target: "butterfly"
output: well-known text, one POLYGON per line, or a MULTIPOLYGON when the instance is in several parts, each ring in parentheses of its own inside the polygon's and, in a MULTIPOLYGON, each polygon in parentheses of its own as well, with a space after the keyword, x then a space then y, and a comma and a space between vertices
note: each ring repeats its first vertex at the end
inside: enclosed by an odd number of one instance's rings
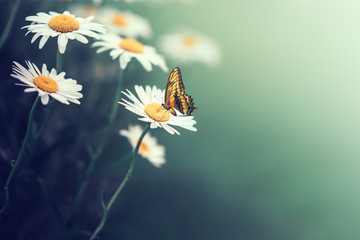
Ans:
POLYGON ((199 109, 196 107, 194 107, 193 99, 189 95, 185 94, 185 88, 183 83, 181 74, 180 69, 177 67, 172 70, 169 76, 166 87, 165 92, 165 103, 161 105, 173 115, 175 116, 177 115, 174 109, 176 109, 182 113, 186 115, 190 115, 193 111, 199 109))

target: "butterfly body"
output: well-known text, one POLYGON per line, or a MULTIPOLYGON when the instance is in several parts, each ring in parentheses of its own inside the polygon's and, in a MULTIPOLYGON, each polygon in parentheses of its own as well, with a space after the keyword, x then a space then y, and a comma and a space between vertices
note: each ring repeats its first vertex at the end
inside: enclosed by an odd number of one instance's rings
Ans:
POLYGON ((186 115, 190 115, 198 107, 194 107, 193 98, 189 95, 185 94, 185 88, 183 83, 181 74, 180 69, 177 67, 172 70, 168 79, 165 91, 165 102, 163 105, 164 108, 168 110, 171 114, 175 116, 177 115, 175 109, 182 113, 186 115))

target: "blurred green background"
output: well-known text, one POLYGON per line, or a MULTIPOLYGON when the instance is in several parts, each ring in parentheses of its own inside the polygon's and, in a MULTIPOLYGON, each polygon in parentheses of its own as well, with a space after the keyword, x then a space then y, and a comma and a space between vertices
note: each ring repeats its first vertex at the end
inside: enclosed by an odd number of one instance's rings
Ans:
POLYGON ((188 186, 195 185, 192 196, 179 197, 176 202, 187 210, 186 216, 196 215, 193 229, 198 235, 192 239, 299 239, 303 240, 338 239, 360 239, 359 171, 360 143, 359 85, 360 41, 359 18, 360 1, 293 1, 274 0, 270 1, 201 1, 193 7, 176 6, 176 12, 170 7, 161 7, 162 18, 152 25, 159 31, 170 27, 165 18, 198 29, 214 37, 222 47, 224 59, 219 69, 208 69, 200 64, 183 68, 183 75, 187 90, 194 98, 200 110, 195 113, 198 129, 196 134, 183 132, 181 137, 162 136, 159 141, 174 141, 167 148, 168 162, 164 169, 151 175, 150 180, 156 174, 162 180, 178 182, 188 186), (197 206, 194 210, 194 200, 197 206))
MULTIPOLYGON (((155 168, 144 159, 139 160, 132 178, 112 209, 101 239, 174 239, 315 240, 360 240, 359 148, 360 140, 359 80, 360 76, 360 2, 348 0, 294 0, 214 1, 199 0, 192 3, 176 2, 142 2, 129 4, 119 1, 111 4, 149 18, 154 32, 154 37, 146 43, 157 46, 157 37, 179 26, 184 26, 212 37, 219 45, 222 51, 222 64, 215 69, 201 64, 183 65, 168 61, 169 68, 177 66, 181 68, 187 93, 191 95, 199 109, 194 114, 198 129, 196 133, 180 129, 181 136, 172 136, 160 129, 150 131, 166 149, 167 163, 160 169, 155 168)), ((111 151, 121 145, 125 150, 129 147, 127 141, 116 134, 119 129, 138 122, 135 115, 121 108, 107 151, 109 158, 116 158, 111 151)), ((133 91, 133 84, 165 86, 168 74, 156 69, 150 73, 141 72, 141 76, 126 81, 126 87, 133 91)), ((39 54, 38 42, 31 46, 29 36, 20 40, 24 46, 39 54)), ((93 195, 89 200, 99 207, 90 229, 95 226, 101 213, 97 195, 93 195)), ((84 55, 69 55, 68 49, 64 58, 83 59, 84 55)), ((54 39, 50 39, 41 52, 49 50, 54 39)), ((39 10, 35 8, 27 11, 25 16, 33 15, 39 10)), ((141 66, 133 60, 130 64, 133 70, 141 66)), ((119 175, 112 184, 116 187, 123 175, 119 175)), ((103 54, 102 60, 112 62, 107 54, 103 54)), ((109 103, 113 97, 110 90, 106 97, 109 103)), ((39 3, 35 1, 26 3, 29 7, 39 3)), ((70 68, 74 65, 64 63, 64 69, 70 68)), ((81 76, 75 72, 75 78, 81 82, 81 76)), ((25 25, 22 18, 17 24, 21 26, 25 25)), ((76 42, 75 47, 87 48, 76 42)), ((42 11, 62 11, 50 8, 42 11)), ((89 91, 84 87, 84 96, 89 91)), ((73 3, 62 2, 62 6, 73 3)))

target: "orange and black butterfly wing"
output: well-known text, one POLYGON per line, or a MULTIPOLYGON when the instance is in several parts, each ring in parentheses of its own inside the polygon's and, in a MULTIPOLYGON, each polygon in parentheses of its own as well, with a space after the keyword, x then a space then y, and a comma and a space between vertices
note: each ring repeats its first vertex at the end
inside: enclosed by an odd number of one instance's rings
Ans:
POLYGON ((187 107, 184 111, 184 114, 188 115, 192 115, 190 114, 195 110, 199 109, 198 108, 194 106, 194 103, 192 97, 190 95, 184 94, 184 96, 186 100, 185 102, 186 102, 187 107))
POLYGON ((198 108, 194 106, 193 100, 191 96, 184 93, 186 92, 183 91, 179 93, 177 91, 175 95, 176 109, 178 110, 182 113, 186 115, 191 115, 191 114, 195 109, 199 109, 198 108))
POLYGON ((182 79, 181 73, 179 68, 177 67, 173 69, 168 79, 165 91, 165 104, 170 105, 171 97, 172 96, 174 96, 176 91, 180 92, 183 91, 184 91, 184 85, 182 79))
MULTIPOLYGON (((199 108, 194 107, 193 99, 189 95, 185 94, 185 88, 183 83, 181 74, 180 69, 177 67, 172 70, 168 79, 165 91, 165 102, 164 107, 168 110, 172 108, 176 109, 182 113, 186 115, 191 115, 192 111, 199 108)), ((174 114, 172 110, 172 112, 173 115, 176 115, 176 113, 174 114)))

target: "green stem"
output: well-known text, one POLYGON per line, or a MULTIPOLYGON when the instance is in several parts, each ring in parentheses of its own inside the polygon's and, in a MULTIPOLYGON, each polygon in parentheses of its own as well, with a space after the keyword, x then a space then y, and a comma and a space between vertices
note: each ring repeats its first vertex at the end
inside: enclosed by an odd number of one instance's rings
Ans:
POLYGON ((95 153, 89 152, 91 159, 84 176, 84 180, 83 180, 75 197, 73 208, 75 210, 88 184, 96 164, 99 158, 108 139, 110 132, 112 126, 115 120, 116 116, 119 106, 118 102, 121 94, 121 90, 123 81, 123 78, 125 70, 124 69, 120 75, 118 83, 114 100, 111 112, 109 118, 107 126, 105 132, 102 137, 95 153))
POLYGON ((100 142, 94 157, 95 158, 97 159, 100 156, 107 141, 110 133, 111 128, 115 120, 119 106, 118 102, 120 99, 122 86, 125 70, 123 70, 120 75, 117 86, 115 98, 113 102, 112 109, 110 115, 108 124, 104 134, 100 142))
MULTIPOLYGON (((141 135, 133 152, 133 155, 131 164, 127 173, 124 179, 117 189, 113 196, 111 198, 107 205, 105 205, 102 198, 103 198, 102 194, 101 195, 102 204, 104 211, 102 218, 100 223, 94 232, 89 239, 90 240, 94 240, 101 231, 105 225, 106 223, 109 212, 113 204, 124 187, 129 180, 131 176, 135 166, 140 145, 144 137, 150 128, 150 124, 147 124, 144 129, 141 135)), ((102 190, 101 190, 101 194, 104 191, 102 190)))
POLYGON ((37 134, 36 134, 33 141, 34 144, 37 140, 42 134, 46 128, 50 118, 53 112, 53 111, 55 104, 55 99, 51 99, 49 105, 49 107, 46 112, 48 113, 46 115, 44 121, 40 129, 37 134))
POLYGON ((0 211, 0 215, 2 215, 6 209, 9 203, 9 186, 16 170, 18 167, 22 159, 26 144, 27 144, 30 133, 31 125, 32 127, 33 118, 36 107, 40 101, 40 97, 38 96, 34 102, 29 116, 27 127, 24 139, 18 156, 15 162, 7 179, 4 187, 5 199, 6 197, 5 202, 3 206, 0 211))
MULTIPOLYGON (((50 101, 51 102, 47 105, 50 106, 44 111, 46 111, 46 115, 44 120, 39 131, 38 131, 33 139, 30 144, 30 148, 28 149, 32 149, 32 147, 36 142, 38 139, 42 134, 46 128, 48 124, 49 120, 52 115, 54 108, 56 100, 52 98, 50 101)), ((56 65, 56 70, 58 75, 61 72, 62 68, 62 56, 58 50, 57 48, 56 65)))
MULTIPOLYGON (((41 136, 43 132, 46 128, 49 120, 53 112, 53 111, 55 104, 55 99, 51 99, 50 101, 48 110, 42 125, 40 129, 36 135, 35 136, 33 142, 37 142, 35 141, 41 136)), ((62 56, 57 48, 56 65, 56 69, 58 75, 62 70, 62 56)))
POLYGON ((130 159, 132 155, 132 152, 130 152, 125 155, 118 161, 116 162, 114 166, 111 166, 111 169, 109 169, 106 179, 103 181, 102 185, 102 189, 105 189, 107 187, 110 180, 115 174, 119 172, 120 167, 121 167, 127 163, 130 159))
POLYGON ((58 75, 62 70, 62 55, 57 48, 56 64, 56 69, 58 75))
POLYGON ((38 182, 44 193, 46 200, 49 202, 50 206, 59 222, 61 229, 63 230, 65 229, 65 225, 59 208, 57 203, 56 200, 51 192, 52 191, 49 191, 47 186, 45 182, 40 176, 36 176, 36 178, 38 182))
POLYGON ((19 7, 21 0, 17 0, 14 5, 10 15, 6 26, 3 33, 2 34, 0 40, 0 50, 7 39, 9 35, 11 29, 15 18, 15 16, 19 7))
MULTIPOLYGON (((40 137, 42 133, 46 128, 49 120, 53 112, 55 104, 55 99, 51 99, 50 101, 49 108, 45 117, 45 119, 42 125, 42 126, 37 134, 36 134, 34 142, 35 141, 36 141, 38 137, 40 137)), ((56 68, 57 74, 61 73, 62 69, 62 55, 57 49, 56 64, 56 68)))

